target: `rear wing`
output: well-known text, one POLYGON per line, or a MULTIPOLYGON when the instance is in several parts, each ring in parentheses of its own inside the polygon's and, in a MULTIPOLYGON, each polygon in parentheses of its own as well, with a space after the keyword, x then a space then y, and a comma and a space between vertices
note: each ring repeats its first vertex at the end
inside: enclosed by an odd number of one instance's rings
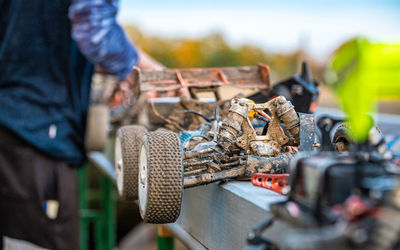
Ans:
POLYGON ((134 66, 133 73, 134 81, 139 84, 140 92, 153 91, 161 92, 178 90, 185 87, 192 89, 213 88, 225 85, 235 86, 241 88, 252 89, 271 90, 270 73, 269 66, 260 63, 256 66, 231 67, 209 68, 199 68, 177 69, 149 70, 142 70, 134 66))

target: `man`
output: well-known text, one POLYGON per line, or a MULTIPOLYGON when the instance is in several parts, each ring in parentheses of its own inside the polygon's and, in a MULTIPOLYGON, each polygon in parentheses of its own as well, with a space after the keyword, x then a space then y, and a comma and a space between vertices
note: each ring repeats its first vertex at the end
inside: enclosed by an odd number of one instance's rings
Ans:
POLYGON ((79 227, 76 169, 85 161, 84 140, 86 115, 89 103, 90 83, 94 64, 98 64, 102 69, 123 79, 128 77, 133 65, 146 68, 162 68, 160 64, 133 47, 116 21, 117 7, 117 0, 15 0, 0 0, 0 241, 0 249, 16 245, 23 248, 78 249, 79 227))

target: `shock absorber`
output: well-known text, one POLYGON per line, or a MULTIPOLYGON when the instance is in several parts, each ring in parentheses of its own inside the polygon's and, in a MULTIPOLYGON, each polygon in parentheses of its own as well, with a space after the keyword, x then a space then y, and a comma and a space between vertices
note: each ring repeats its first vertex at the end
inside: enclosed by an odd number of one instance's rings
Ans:
POLYGON ((234 98, 231 102, 231 106, 229 110, 229 114, 225 120, 222 124, 220 129, 219 142, 226 148, 230 148, 234 145, 239 134, 242 130, 242 124, 247 118, 249 111, 249 109, 245 102, 240 102, 240 99, 234 98))
POLYGON ((290 101, 287 101, 285 97, 281 96, 275 98, 276 102, 275 103, 276 106, 275 111, 280 120, 284 123, 285 127, 285 128, 295 140, 296 143, 299 143, 300 119, 290 101))

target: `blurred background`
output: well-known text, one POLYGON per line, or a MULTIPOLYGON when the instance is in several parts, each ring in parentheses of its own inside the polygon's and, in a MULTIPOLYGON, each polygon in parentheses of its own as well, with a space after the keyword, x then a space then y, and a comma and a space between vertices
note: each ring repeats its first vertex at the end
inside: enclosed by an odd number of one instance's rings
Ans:
MULTIPOLYGON (((363 36, 373 41, 400 41, 400 0, 362 0, 348 1, 344 0, 326 1, 311 0, 307 1, 288 0, 284 1, 258 0, 224 0, 214 1, 210 0, 194 1, 175 0, 165 1, 160 0, 142 1, 120 0, 119 22, 123 24, 128 34, 135 44, 168 67, 176 68, 185 67, 201 67, 255 65, 259 61, 271 66, 273 82, 287 78, 299 71, 301 61, 307 60, 317 81, 322 85, 320 105, 336 107, 334 97, 324 85, 323 77, 325 65, 333 51, 345 42, 357 36, 363 36)), ((397 113, 396 105, 386 102, 380 104, 380 111, 392 113, 397 113)))

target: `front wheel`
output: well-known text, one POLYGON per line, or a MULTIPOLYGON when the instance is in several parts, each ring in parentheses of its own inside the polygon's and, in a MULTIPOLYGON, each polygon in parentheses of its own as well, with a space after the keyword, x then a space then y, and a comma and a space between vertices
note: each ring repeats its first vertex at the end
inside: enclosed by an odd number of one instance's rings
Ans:
POLYGON ((180 212, 183 189, 183 162, 182 151, 180 145, 180 140, 178 134, 167 130, 159 130, 149 134, 140 146, 139 161, 139 207, 141 216, 144 222, 149 223, 162 224, 175 222, 179 216, 180 212))

